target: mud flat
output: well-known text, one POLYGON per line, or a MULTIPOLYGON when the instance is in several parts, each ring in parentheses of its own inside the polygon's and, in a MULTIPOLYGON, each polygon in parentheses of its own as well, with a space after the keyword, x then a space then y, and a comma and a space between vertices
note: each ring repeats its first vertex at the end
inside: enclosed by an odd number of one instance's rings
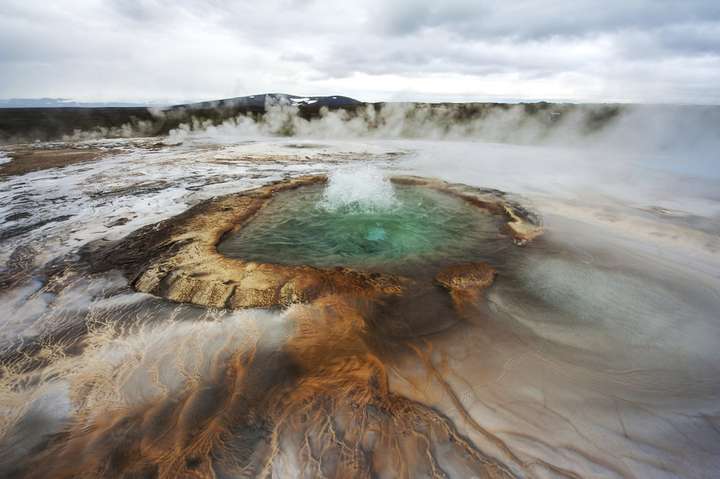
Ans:
POLYGON ((89 148, 78 149, 70 148, 48 149, 18 148, 6 153, 10 161, 0 165, 0 177, 20 175, 30 172, 62 167, 79 163, 99 160, 114 152, 106 151, 108 150, 89 148))

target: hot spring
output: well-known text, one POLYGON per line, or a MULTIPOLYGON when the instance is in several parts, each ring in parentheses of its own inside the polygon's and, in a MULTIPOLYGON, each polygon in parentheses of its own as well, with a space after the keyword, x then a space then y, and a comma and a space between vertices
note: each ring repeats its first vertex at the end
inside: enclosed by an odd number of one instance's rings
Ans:
POLYGON ((328 193, 332 186, 313 185, 279 193, 254 217, 238 231, 227 235, 218 247, 219 252, 228 256, 257 262, 324 267, 343 266, 367 269, 402 272, 414 268, 435 267, 454 262, 485 259, 490 255, 507 246, 507 239, 500 234, 501 221, 495 216, 451 195, 424 187, 402 185, 390 186, 390 197, 378 202, 376 197, 361 198, 348 202, 333 202, 328 193))

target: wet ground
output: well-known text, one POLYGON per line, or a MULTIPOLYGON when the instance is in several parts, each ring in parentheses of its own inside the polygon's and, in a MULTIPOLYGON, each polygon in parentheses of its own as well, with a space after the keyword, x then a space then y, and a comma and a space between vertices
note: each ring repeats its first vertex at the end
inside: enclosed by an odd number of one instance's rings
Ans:
POLYGON ((11 477, 587 477, 713 477, 720 468, 720 260, 718 179, 688 176, 664 167, 666 161, 560 148, 482 144, 477 142, 237 140, 196 137, 175 145, 158 138, 1 147, 9 155, 27 149, 101 152, 95 159, 14 174, 0 179, 0 288, 0 475, 11 477), (353 297, 336 296, 283 310, 227 311, 175 303, 134 291, 120 271, 87 275, 78 267, 82 246, 117 240, 139 228, 173 216, 206 199, 287 178, 370 164, 390 174, 416 174, 506 191, 541 214, 546 232, 537 241, 492 258, 498 277, 474 306, 457 314, 440 293, 424 295, 386 316, 353 297), (413 325, 422 316, 422 326, 398 336, 393 324, 413 325))

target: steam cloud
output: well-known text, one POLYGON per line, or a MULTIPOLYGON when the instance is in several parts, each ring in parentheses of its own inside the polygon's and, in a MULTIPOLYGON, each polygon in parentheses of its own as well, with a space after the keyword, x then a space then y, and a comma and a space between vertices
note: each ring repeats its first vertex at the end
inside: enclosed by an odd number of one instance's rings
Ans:
POLYGON ((487 142, 574 147, 589 147, 645 153, 689 153, 707 163, 720 148, 720 130, 708 126, 720 123, 720 108, 712 107, 634 105, 628 106, 594 105, 578 106, 539 104, 534 105, 494 105, 470 114, 468 104, 443 104, 387 103, 378 108, 371 104, 356 111, 321 109, 318 118, 305 118, 298 106, 285 103, 275 103, 266 105, 266 113, 258 117, 239 115, 219 123, 195 118, 170 131, 167 143, 174 144, 197 138, 230 141, 246 138, 288 136, 325 139, 383 139, 474 140, 487 142))

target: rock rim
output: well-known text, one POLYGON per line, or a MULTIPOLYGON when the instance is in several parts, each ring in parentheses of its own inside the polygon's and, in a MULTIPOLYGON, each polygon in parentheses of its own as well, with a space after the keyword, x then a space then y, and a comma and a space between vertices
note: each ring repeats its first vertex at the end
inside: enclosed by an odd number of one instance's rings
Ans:
MULTIPOLYGON (((286 307, 295 303, 307 303, 324 296, 340 294, 351 294, 359 298, 375 299, 402 295, 416 281, 410 278, 343 267, 323 268, 262 263, 227 257, 218 252, 217 247, 225 235, 241 228, 271 200, 275 194, 303 187, 327 182, 327 176, 315 175, 274 182, 257 188, 207 200, 174 217, 140 229, 109 246, 92 247, 85 251, 95 271, 121 269, 129 279, 134 290, 174 301, 208 307, 235 309, 286 307)), ((523 245, 540 235, 542 230, 538 217, 508 198, 500 191, 447 183, 440 180, 411 176, 397 176, 390 178, 393 183, 431 188, 451 194, 503 218, 506 232, 517 245, 523 245)))
POLYGON ((468 306, 476 301, 481 292, 490 287, 494 281, 497 272, 493 267, 486 263, 482 262, 471 262, 452 265, 440 270, 435 277, 435 281, 441 286, 448 291, 453 301, 456 310, 460 312, 464 311, 468 306))

